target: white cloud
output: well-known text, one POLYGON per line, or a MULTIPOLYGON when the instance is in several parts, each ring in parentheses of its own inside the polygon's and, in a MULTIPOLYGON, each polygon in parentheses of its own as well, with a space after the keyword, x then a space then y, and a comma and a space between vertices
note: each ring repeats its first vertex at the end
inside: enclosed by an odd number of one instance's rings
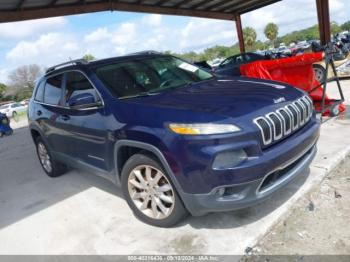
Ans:
POLYGON ((82 51, 77 42, 72 39, 67 35, 59 33, 49 33, 41 36, 35 41, 21 41, 13 48, 7 53, 6 57, 9 66, 17 66, 25 64, 31 64, 35 63, 41 65, 50 65, 50 64, 68 60, 70 56, 71 57, 75 57, 82 53, 82 51))
POLYGON ((9 72, 8 69, 4 68, 5 69, 0 69, 0 83, 7 83, 8 77, 9 72))
MULTIPOLYGON (((54 64, 81 57, 86 53, 90 53, 99 58, 109 57, 144 50, 156 50, 161 51, 170 50, 174 52, 199 51, 217 44, 226 45, 233 45, 237 40, 235 25, 233 21, 225 21, 196 18, 178 18, 159 15, 140 15, 139 18, 116 24, 105 24, 97 28, 81 27, 71 27, 70 18, 54 18, 14 23, 0 24, 0 42, 1 46, 0 59, 0 81, 4 81, 8 72, 20 65, 35 63, 44 66, 49 66, 54 64)), ((267 23, 272 21, 278 24, 280 29, 280 35, 311 26, 317 23, 316 5, 314 0, 286 0, 243 15, 243 26, 251 26, 257 30, 259 39, 265 39, 263 30, 267 23)), ((331 19, 341 23, 350 19, 350 15, 347 11, 349 6, 348 0, 330 0, 331 19)), ((95 18, 95 14, 79 16, 81 17, 91 16, 91 20, 95 18)))
POLYGON ((145 15, 142 20, 143 23, 149 26, 153 26, 154 27, 160 26, 162 22, 162 15, 156 14, 152 14, 150 15, 145 15))
POLYGON ((195 18, 191 18, 189 22, 185 28, 181 31, 179 44, 181 49, 184 50, 199 49, 211 46, 217 44, 228 44, 232 45, 237 41, 237 37, 234 22, 230 22, 218 20, 205 19, 195 18))
POLYGON ((172 26, 165 23, 161 23, 161 16, 157 15, 146 15, 139 20, 123 23, 117 26, 113 25, 108 27, 104 27, 98 28, 93 31, 88 33, 84 38, 84 43, 88 51, 99 58, 129 53, 144 50, 156 50, 161 51, 170 50, 178 52, 192 50, 200 50, 211 46, 215 44, 234 44, 237 40, 234 23, 232 22, 195 18, 189 19, 186 25, 182 28, 172 26))
POLYGON ((99 28, 96 30, 88 34, 84 37, 84 41, 88 43, 91 43, 98 42, 106 40, 111 37, 111 35, 106 27, 102 27, 104 28, 99 28))
POLYGON ((292 31, 306 28, 316 24, 317 20, 316 1, 294 0, 285 0, 268 6, 243 15, 242 22, 243 20, 243 26, 250 26, 256 29, 258 35, 258 39, 264 40, 266 39, 263 32, 265 27, 267 23, 272 22, 276 23, 279 27, 279 35, 282 35, 292 31))
POLYGON ((131 45, 134 43, 132 42, 136 40, 136 24, 132 23, 128 22, 130 23, 124 23, 114 32, 112 40, 112 43, 116 44, 117 46, 126 45, 131 45))
POLYGON ((23 21, 24 22, 6 23, 0 24, 0 39, 3 38, 5 39, 10 38, 18 39, 27 37, 48 32, 51 32, 62 28, 68 24, 67 19, 62 17, 57 17, 55 18, 50 18, 37 20, 23 21))
MULTIPOLYGON (((276 23, 279 27, 279 35, 283 35, 292 31, 306 28, 314 25, 318 23, 317 16, 316 1, 312 0, 307 1, 303 0, 284 0, 255 11, 245 14, 242 19, 243 23, 243 26, 250 26, 256 29, 258 34, 259 39, 266 40, 263 31, 267 23, 272 22, 276 23)), ((329 0, 331 20, 340 23, 350 20, 350 16, 347 9, 350 7, 348 0, 329 0)))

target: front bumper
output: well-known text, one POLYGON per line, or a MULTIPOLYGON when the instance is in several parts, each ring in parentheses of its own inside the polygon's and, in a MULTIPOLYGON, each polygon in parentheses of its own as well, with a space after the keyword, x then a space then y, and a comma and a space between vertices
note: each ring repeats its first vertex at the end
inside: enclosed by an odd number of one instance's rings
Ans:
POLYGON ((207 194, 191 194, 183 193, 182 198, 189 212, 195 216, 200 216, 210 212, 229 211, 248 207, 260 202, 269 197, 273 193, 285 185, 307 169, 315 156, 317 151, 316 142, 304 150, 301 154, 279 167, 262 178, 257 180, 240 184, 236 184, 231 186, 220 187, 216 188, 207 194), (225 189, 226 193, 222 195, 219 194, 221 188, 225 189))

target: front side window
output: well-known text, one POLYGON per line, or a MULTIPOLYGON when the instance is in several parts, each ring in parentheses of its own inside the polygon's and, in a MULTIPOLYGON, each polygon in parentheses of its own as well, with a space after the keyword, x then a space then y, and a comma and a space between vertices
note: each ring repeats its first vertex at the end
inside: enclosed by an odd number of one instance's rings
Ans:
POLYGON ((104 84, 107 87, 119 98, 126 98, 153 93, 154 94, 163 92, 167 90, 179 88, 186 85, 210 79, 214 77, 212 74, 182 60, 169 56, 156 57, 139 59, 137 58, 131 61, 119 62, 114 64, 104 65, 96 68, 95 73, 104 84))
POLYGON ((96 91, 87 78, 81 73, 76 71, 73 71, 71 72, 66 73, 66 86, 64 98, 65 98, 65 105, 67 106, 71 106, 77 103, 82 102, 83 99, 87 99, 85 98, 90 95, 96 103, 100 100, 98 95, 96 91))
POLYGON ((44 103, 46 103, 52 105, 60 105, 60 103, 62 95, 62 75, 58 75, 47 79, 45 87, 44 96, 44 103))

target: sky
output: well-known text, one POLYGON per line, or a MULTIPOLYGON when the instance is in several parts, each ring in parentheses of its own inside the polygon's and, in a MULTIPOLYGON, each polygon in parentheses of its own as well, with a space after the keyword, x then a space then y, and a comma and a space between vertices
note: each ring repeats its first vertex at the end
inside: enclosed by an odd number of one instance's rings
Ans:
MULTIPOLYGON (((100 12, 87 14, 0 24, 0 82, 8 82, 7 75, 20 65, 37 64, 46 67, 73 59, 80 58, 85 54, 89 53, 98 58, 111 57, 144 50, 171 51, 176 52, 199 51, 215 45, 232 45, 238 41, 234 22, 218 20, 186 17, 123 12, 100 12)), ((277 3, 243 15, 242 20, 243 27, 250 26, 256 29, 259 40, 266 40, 262 31, 268 22, 275 22, 279 27, 279 35, 311 26, 317 23, 316 7, 315 0, 284 0, 277 3)), ((331 20, 340 23, 350 20, 350 0, 330 0, 331 20)))

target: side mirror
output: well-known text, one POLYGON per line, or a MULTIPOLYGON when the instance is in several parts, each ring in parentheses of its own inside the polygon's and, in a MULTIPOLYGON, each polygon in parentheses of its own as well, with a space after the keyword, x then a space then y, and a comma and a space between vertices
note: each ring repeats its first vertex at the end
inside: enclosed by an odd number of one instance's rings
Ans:
POLYGON ((82 94, 74 95, 67 101, 68 106, 73 109, 83 109, 88 108, 101 106, 101 102, 96 100, 95 96, 90 93, 80 93, 82 94))

